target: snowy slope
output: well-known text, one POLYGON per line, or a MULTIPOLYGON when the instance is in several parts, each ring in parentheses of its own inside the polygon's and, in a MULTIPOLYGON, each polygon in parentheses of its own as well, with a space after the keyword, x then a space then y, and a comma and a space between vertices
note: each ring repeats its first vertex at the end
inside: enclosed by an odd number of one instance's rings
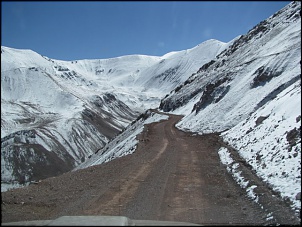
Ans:
POLYGON ((274 101, 270 102, 259 109, 248 118, 222 134, 223 138, 236 149, 239 153, 253 168, 257 170, 257 174, 275 190, 281 193, 282 197, 290 199, 296 207, 301 207, 301 202, 295 198, 301 190, 301 83, 297 82, 278 94, 274 101))
POLYGON ((134 112, 127 106, 110 93, 106 92, 92 93, 87 93, 88 88, 97 85, 70 69, 65 65, 59 65, 54 60, 50 60, 31 51, 23 51, 2 47, 2 53, 1 63, 2 67, 1 78, 1 167, 2 182, 8 182, 15 181, 21 183, 39 179, 66 172, 85 160, 92 153, 101 147, 135 118, 139 114, 134 112), (84 89, 80 90, 82 85, 84 89))
POLYGON ((169 53, 161 57, 140 55, 131 55, 108 59, 64 61, 52 59, 29 50, 20 50, 7 47, 1 47, 1 152, 1 165, 2 185, 12 183, 17 184, 36 180, 65 172, 75 167, 86 160, 135 119, 141 113, 152 107, 157 106, 162 98, 185 80, 202 65, 212 59, 229 45, 216 40, 209 40, 191 49, 169 53))
POLYGON ((190 75, 198 70, 200 66, 215 58, 216 55, 226 48, 228 44, 221 42, 217 40, 212 39, 202 43, 195 47, 190 49, 176 52, 172 52, 162 56, 160 62, 154 67, 148 68, 141 73, 145 76, 140 76, 136 82, 137 86, 141 86, 148 90, 156 89, 156 92, 160 91, 164 96, 168 93, 178 85, 182 84, 190 75))
POLYGON ((214 60, 209 62, 202 67, 198 71, 161 101, 160 107, 163 111, 186 115, 177 126, 181 129, 199 133, 220 132, 224 140, 237 149, 239 153, 254 169, 257 174, 285 199, 289 199, 293 204, 293 208, 301 209, 301 201, 299 197, 301 191, 301 67, 300 63, 301 57, 301 18, 299 13, 301 8, 301 2, 293 2, 257 25, 246 34, 241 36, 231 45, 219 54, 214 60))

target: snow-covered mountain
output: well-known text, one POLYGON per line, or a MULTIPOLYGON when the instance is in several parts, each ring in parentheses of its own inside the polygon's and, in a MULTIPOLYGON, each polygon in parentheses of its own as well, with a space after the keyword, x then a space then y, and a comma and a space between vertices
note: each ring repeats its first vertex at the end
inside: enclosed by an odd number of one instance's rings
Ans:
MULTIPOLYGON (((230 46, 219 54, 215 59, 204 65, 198 71, 161 101, 160 109, 165 111, 186 116, 176 125, 181 129, 198 133, 221 132, 224 140, 238 151, 238 152, 263 180, 274 190, 280 193, 282 197, 293 202, 295 207, 301 208, 301 18, 300 14, 301 2, 293 2, 257 25, 246 34, 241 36, 230 46)), ((235 163, 230 162, 228 168, 236 169, 235 163)))
POLYGON ((2 190, 6 190, 7 187, 41 179, 59 174, 74 168, 100 149, 142 113, 148 109, 159 105, 161 99, 168 93, 185 80, 202 65, 211 60, 229 45, 216 40, 209 40, 191 49, 169 53, 161 57, 138 55, 125 56, 109 59, 63 61, 51 59, 29 50, 21 50, 1 46, 1 172, 2 190))

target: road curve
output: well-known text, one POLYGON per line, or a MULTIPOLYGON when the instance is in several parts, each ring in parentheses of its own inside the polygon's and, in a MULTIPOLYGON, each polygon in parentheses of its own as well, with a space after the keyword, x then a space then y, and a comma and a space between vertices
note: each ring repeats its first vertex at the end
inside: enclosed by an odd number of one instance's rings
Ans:
POLYGON ((247 197, 245 191, 233 179, 221 163, 217 152, 220 147, 218 134, 211 134, 199 136, 178 130, 175 126, 182 116, 170 115, 169 120, 149 124, 139 136, 139 143, 136 151, 132 154, 104 164, 73 172, 69 172, 60 176, 43 180, 41 183, 21 189, 17 189, 2 193, 2 222, 54 219, 61 216, 74 215, 116 215, 138 220, 154 220, 187 222, 205 225, 226 225, 230 224, 249 225, 263 225, 272 223, 267 218, 268 212, 247 197))

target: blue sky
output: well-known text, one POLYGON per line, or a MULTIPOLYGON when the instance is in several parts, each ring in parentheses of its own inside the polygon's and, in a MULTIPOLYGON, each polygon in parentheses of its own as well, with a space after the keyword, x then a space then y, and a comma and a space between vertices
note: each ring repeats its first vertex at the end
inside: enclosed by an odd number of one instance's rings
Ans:
POLYGON ((53 2, 49 1, 43 2, 15 2, 7 1, 2 3, 1 11, 1 45, 21 49, 30 49, 48 57, 60 60, 102 59, 134 54, 139 54, 161 56, 168 52, 189 49, 209 39, 217 39, 226 43, 239 35, 247 33, 249 29, 287 5, 290 1, 244 1, 240 2, 224 1, 173 1, 147 1, 135 2, 97 1, 67 2, 61 1, 53 2))

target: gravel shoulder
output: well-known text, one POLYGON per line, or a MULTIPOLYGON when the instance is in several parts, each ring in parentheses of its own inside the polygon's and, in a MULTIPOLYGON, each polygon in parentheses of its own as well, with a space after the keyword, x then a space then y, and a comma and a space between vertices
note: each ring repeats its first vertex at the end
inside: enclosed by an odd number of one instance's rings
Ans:
POLYGON ((136 150, 133 154, 119 158, 104 164, 72 172, 68 172, 60 176, 46 179, 30 186, 1 193, 2 201, 1 205, 2 222, 7 222, 54 219, 65 215, 117 215, 139 220, 155 220, 188 222, 205 225, 271 225, 282 224, 299 225, 300 221, 289 208, 289 204, 284 203, 270 190, 268 186, 262 183, 238 155, 230 148, 233 156, 240 164, 244 175, 258 187, 262 207, 247 196, 246 191, 237 184, 220 161, 218 151, 221 146, 228 146, 223 144, 218 134, 196 135, 178 130, 175 125, 183 116, 170 115, 169 120, 154 123, 147 125, 142 133, 138 136, 140 141, 136 150), (274 217, 269 220, 268 216, 273 213, 274 217))

